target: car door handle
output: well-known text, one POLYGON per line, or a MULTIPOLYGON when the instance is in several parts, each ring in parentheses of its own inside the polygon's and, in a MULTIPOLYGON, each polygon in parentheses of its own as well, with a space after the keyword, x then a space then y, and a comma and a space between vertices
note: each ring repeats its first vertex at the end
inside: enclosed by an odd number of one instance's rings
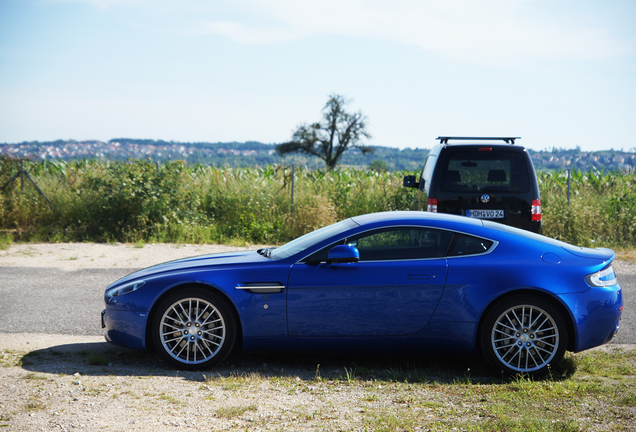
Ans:
POLYGON ((421 280, 430 279, 430 275, 424 274, 412 274, 414 275, 409 275, 406 277, 410 280, 421 280))

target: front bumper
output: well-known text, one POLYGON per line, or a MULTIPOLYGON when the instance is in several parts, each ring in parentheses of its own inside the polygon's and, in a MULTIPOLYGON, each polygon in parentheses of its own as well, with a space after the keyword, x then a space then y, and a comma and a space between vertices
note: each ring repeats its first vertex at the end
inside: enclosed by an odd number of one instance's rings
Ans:
POLYGON ((102 328, 106 329, 105 337, 107 341, 116 345, 132 349, 145 350, 147 346, 146 343, 146 337, 147 315, 144 313, 106 309, 101 312, 101 318, 102 328))

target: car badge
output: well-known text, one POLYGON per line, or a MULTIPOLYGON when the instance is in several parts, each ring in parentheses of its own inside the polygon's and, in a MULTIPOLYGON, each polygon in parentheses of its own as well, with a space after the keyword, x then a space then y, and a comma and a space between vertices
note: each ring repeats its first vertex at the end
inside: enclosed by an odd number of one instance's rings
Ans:
POLYGON ((490 196, 487 194, 485 194, 481 196, 481 199, 482 203, 488 203, 490 200, 490 196))

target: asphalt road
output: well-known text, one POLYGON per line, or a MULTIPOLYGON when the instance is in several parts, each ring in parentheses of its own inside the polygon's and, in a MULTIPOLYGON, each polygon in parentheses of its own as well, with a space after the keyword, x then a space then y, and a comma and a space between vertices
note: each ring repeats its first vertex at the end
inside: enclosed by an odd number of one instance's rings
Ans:
MULTIPOLYGON (((105 287, 117 279, 133 271, 135 269, 88 269, 73 271, 45 268, 0 267, 0 333, 30 333, 84 335, 94 336, 103 334, 100 323, 100 312, 104 309, 103 296, 105 287)), ((636 274, 625 274, 617 273, 617 277, 623 288, 624 308, 620 331, 611 343, 622 344, 636 344, 636 274)))

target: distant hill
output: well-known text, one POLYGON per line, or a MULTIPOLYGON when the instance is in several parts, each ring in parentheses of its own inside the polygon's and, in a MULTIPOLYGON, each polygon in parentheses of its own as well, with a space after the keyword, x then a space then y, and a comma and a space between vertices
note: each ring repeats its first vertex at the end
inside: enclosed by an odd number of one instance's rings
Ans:
POLYGON ((570 169, 582 171, 598 170, 599 171, 636 171, 636 153, 613 150, 607 150, 591 152, 582 151, 578 148, 570 150, 562 149, 555 149, 548 151, 531 152, 533 162, 536 170, 565 170, 570 169))
MULTIPOLYGON (((13 144, 0 144, 0 156, 38 160, 56 160, 91 159, 126 160, 132 158, 148 159, 159 162, 171 160, 183 160, 187 163, 220 166, 262 166, 274 164, 294 164, 311 168, 321 168, 325 165, 320 159, 301 155, 286 156, 284 159, 275 152, 275 144, 268 144, 254 141, 242 142, 181 142, 157 140, 118 138, 105 142, 94 140, 83 141, 61 140, 46 142, 25 142, 13 144)), ((578 149, 556 149, 531 152, 534 165, 537 170, 557 170, 575 169, 583 171, 595 170, 618 171, 636 171, 636 153, 613 150, 593 152, 585 152, 578 149)), ((353 149, 346 152, 341 158, 340 165, 365 169, 372 165, 376 167, 384 167, 389 170, 404 170, 414 172, 420 171, 428 153, 429 149, 401 149, 376 146, 373 153, 364 155, 359 150, 353 149)))

